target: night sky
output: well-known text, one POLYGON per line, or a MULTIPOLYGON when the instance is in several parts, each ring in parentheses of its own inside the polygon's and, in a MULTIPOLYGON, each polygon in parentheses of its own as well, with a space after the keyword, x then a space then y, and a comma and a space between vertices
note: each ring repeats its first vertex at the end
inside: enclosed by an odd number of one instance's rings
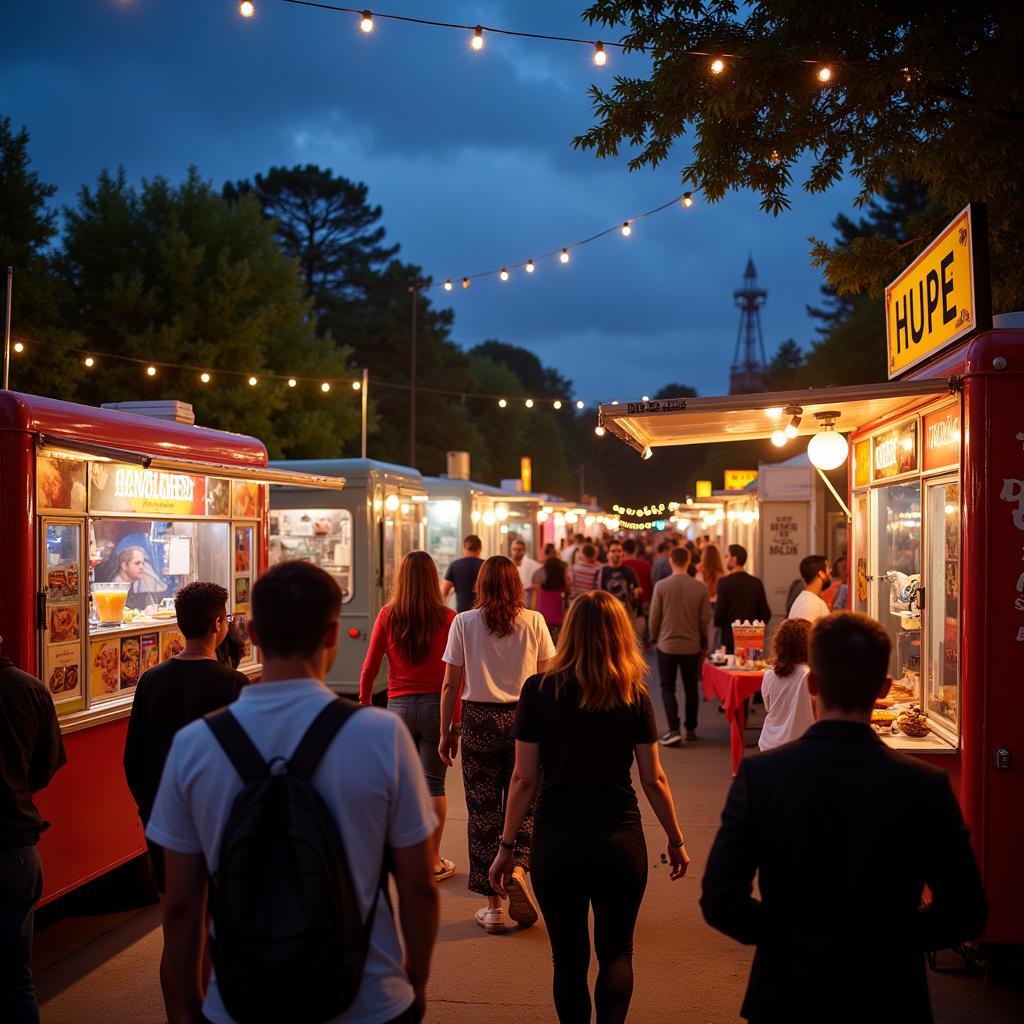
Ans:
MULTIPOLYGON (((239 18, 235 0, 38 0, 0 4, 0 111, 31 131, 31 157, 43 180, 58 185, 57 204, 65 204, 104 167, 125 166, 131 181, 161 175, 179 181, 190 163, 217 186, 280 165, 314 162, 369 185, 371 201, 383 206, 388 239, 437 280, 493 269, 579 240, 681 194, 679 171, 687 161, 687 141, 656 171, 628 172, 625 157, 603 161, 571 149, 571 139, 593 123, 586 90, 592 82, 612 83, 614 73, 643 73, 643 58, 610 51, 607 67, 595 68, 585 47, 489 36, 483 52, 472 52, 467 33, 379 21, 372 36, 359 32, 358 18, 260 0, 252 20, 239 18)), ((574 252, 569 266, 546 260, 529 279, 520 271, 506 285, 491 279, 433 297, 456 310, 454 340, 467 347, 490 337, 525 346, 575 381, 577 394, 588 401, 637 398, 672 380, 693 385, 703 394, 724 393, 739 320, 732 300, 750 252, 770 297, 762 315, 768 356, 787 337, 806 345, 815 333, 804 305, 817 301, 821 275, 809 266, 807 235, 831 237, 830 223, 838 211, 850 212, 854 186, 849 181, 821 197, 803 194, 798 175, 790 212, 777 218, 762 213, 752 193, 735 194, 710 207, 699 198, 691 210, 673 208, 637 225, 628 240, 616 233, 574 252)), ((388 13, 605 39, 578 18, 586 0, 417 0, 387 0, 388 13)))

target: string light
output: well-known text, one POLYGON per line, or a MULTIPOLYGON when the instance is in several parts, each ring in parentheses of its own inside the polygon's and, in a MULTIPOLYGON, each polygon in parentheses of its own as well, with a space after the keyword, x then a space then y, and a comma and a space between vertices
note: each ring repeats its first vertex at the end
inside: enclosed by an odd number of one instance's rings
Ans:
POLYGON ((211 378, 210 373, 206 372, 201 373, 199 378, 202 383, 206 384, 210 382, 211 378))
POLYGON ((287 384, 289 388, 295 388, 297 385, 297 380, 294 378, 288 378, 287 384))
POLYGON ((527 408, 533 408, 534 404, 533 400, 528 398, 524 403, 527 408))
POLYGON ((451 292, 453 289, 453 283, 451 279, 446 279, 443 286, 445 291, 451 292))
POLYGON ((562 402, 559 400, 555 400, 553 403, 553 408, 556 410, 560 410, 562 407, 562 402))
POLYGON ((525 266, 525 271, 528 273, 533 273, 535 270, 535 265, 533 259, 527 259, 525 266))
POLYGON ((327 393, 331 390, 331 386, 329 382, 323 382, 321 385, 321 392, 327 393))
POLYGON ((481 26, 476 26, 471 42, 472 49, 479 51, 483 49, 484 45, 483 30, 481 26))
POLYGON ((14 352, 19 354, 23 352, 25 348, 24 344, 19 341, 14 343, 13 348, 14 352))
POLYGON ((462 280, 462 285, 463 289, 468 289, 471 284, 470 278, 465 276, 462 280))
POLYGON ((594 429, 595 435, 599 438, 603 438, 606 433, 606 428, 602 424, 598 424, 594 429))
POLYGON ((607 62, 607 55, 604 49, 603 43, 597 42, 595 45, 595 49, 593 57, 593 63, 598 66, 604 66, 607 62))
POLYGON ((720 58, 715 58, 710 65, 710 70, 713 75, 720 75, 725 69, 725 62, 720 58))
POLYGON ((250 376, 248 379, 248 384, 251 386, 256 386, 258 383, 258 378, 254 376, 250 376))
POLYGON ((238 9, 240 15, 244 18, 252 18, 255 13, 255 4, 249 0, 242 0, 238 9))
POLYGON ((685 208, 691 208, 694 202, 693 193, 690 191, 686 191, 681 198, 681 205, 685 208))
POLYGON ((632 228, 630 222, 626 220, 623 224, 621 228, 621 234, 625 237, 629 237, 632 232, 632 228))
POLYGON ((148 376, 153 377, 156 375, 157 371, 155 366, 151 365, 147 367, 146 372, 148 376))
POLYGON ((502 268, 499 274, 500 279, 504 282, 509 280, 510 275, 508 270, 506 268, 502 268))
POLYGON ((565 264, 569 263, 570 259, 569 252, 567 248, 562 248, 559 258, 561 263, 565 264))
POLYGON ((817 72, 817 77, 820 83, 827 83, 833 78, 833 71, 829 65, 822 65, 817 72))
POLYGON ((576 405, 577 410, 583 410, 585 407, 585 403, 581 400, 577 400, 576 405))
POLYGON ((502 398, 498 400, 498 404, 500 408, 505 408, 507 407, 507 403, 506 399, 502 398))
POLYGON ((372 33, 375 27, 372 14, 369 10, 363 12, 360 22, 360 28, 363 33, 366 34, 372 33))
POLYGON ((92 368, 95 364, 95 359, 91 356, 86 356, 83 361, 84 365, 88 368, 92 368))
POLYGON ((362 385, 360 381, 356 380, 352 382, 352 388, 355 392, 361 390, 362 385))

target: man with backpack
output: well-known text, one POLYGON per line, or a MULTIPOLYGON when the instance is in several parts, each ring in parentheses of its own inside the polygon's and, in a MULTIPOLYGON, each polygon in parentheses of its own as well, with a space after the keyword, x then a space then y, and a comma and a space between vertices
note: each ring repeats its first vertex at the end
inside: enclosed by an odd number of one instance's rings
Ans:
POLYGON ((166 850, 166 884, 164 972, 168 1021, 240 1024, 251 1022, 409 1024, 422 1020, 429 967, 439 916, 430 840, 437 824, 409 732, 395 716, 335 698, 323 681, 337 654, 341 592, 331 576, 307 562, 285 562, 268 571, 253 587, 250 632, 263 657, 262 681, 246 688, 232 706, 185 727, 173 741, 146 834, 166 850), (208 892, 214 972, 204 1002, 199 969, 208 892), (387 875, 394 874, 405 955, 404 962, 387 889, 387 875))

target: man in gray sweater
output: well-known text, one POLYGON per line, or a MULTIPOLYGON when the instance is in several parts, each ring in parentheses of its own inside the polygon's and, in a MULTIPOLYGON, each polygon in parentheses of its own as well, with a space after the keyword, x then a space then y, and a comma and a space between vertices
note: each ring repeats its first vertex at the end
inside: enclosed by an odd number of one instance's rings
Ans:
POLYGON ((712 616, 707 586, 688 575, 690 553, 685 547, 675 547, 668 556, 673 574, 655 584, 649 619, 650 636, 655 645, 661 688, 669 728, 659 741, 664 747, 681 743, 679 708, 676 695, 676 674, 681 672, 685 699, 685 737, 687 741, 695 741, 699 701, 698 679, 701 662, 707 651, 707 628, 712 616))

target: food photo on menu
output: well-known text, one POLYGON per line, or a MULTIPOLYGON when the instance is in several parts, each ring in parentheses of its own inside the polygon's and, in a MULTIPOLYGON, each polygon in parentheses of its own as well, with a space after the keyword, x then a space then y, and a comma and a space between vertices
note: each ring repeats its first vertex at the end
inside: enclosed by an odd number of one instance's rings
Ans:
POLYGON ((92 691, 94 696, 101 696, 118 692, 120 685, 120 645, 118 639, 94 641, 90 645, 90 657, 92 669, 92 691))
POLYGON ((126 637, 121 640, 120 658, 121 690, 133 688, 137 685, 140 676, 141 652, 140 637, 126 637))

